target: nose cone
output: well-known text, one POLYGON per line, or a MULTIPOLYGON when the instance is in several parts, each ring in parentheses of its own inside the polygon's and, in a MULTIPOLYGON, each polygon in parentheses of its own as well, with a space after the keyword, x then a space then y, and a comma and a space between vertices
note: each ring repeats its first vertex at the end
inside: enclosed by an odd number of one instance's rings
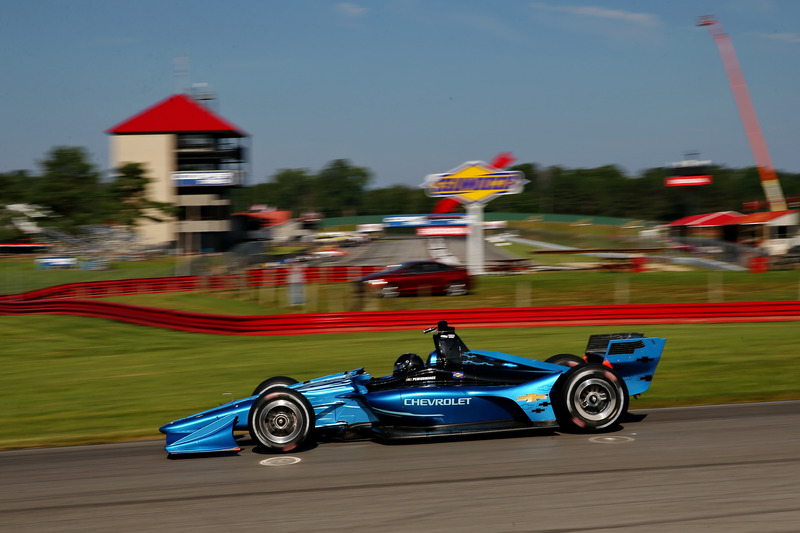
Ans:
POLYGON ((179 420, 161 427, 160 431, 166 434, 166 444, 165 449, 170 453, 202 453, 224 451, 236 451, 240 450, 233 436, 233 431, 237 418, 237 414, 230 414, 226 416, 216 417, 202 416, 179 420))
POLYGON ((192 416, 173 421, 160 427, 159 431, 164 434, 181 433, 186 434, 191 433, 202 427, 207 425, 216 417, 211 417, 199 415, 194 415, 192 416))

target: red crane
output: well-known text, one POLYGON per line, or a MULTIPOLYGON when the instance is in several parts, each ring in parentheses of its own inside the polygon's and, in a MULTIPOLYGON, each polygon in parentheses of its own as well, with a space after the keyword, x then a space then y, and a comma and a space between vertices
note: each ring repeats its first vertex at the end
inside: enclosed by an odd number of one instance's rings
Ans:
POLYGON ((717 44, 739 111, 755 160, 769 207, 771 211, 781 211, 787 209, 786 202, 769 154, 741 69, 730 38, 724 31, 720 22, 710 16, 700 16, 698 20, 698 25, 708 27, 709 31, 717 44))

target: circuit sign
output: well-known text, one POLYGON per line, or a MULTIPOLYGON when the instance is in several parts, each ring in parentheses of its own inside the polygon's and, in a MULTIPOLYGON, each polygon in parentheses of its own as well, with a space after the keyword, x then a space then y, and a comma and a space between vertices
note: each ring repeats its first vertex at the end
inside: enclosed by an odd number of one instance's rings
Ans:
POLYGON ((526 182, 522 172, 500 170, 480 161, 471 161, 463 164, 450 172, 445 173, 428 175, 421 186, 425 188, 428 196, 433 197, 453 197, 465 204, 483 204, 500 195, 521 193, 526 182))

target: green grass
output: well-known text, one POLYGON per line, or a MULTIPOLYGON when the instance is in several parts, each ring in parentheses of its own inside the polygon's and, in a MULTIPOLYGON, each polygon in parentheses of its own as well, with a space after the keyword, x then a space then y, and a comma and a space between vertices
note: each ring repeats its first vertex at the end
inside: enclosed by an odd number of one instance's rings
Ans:
MULTIPOLYGON (((410 350, 424 355, 433 347, 430 338, 415 331, 373 333, 259 337, 220 336, 184 333, 79 317, 53 316, 0 316, 0 334, 4 340, 1 358, 0 388, 3 392, 3 408, 0 412, 0 448, 12 448, 115 441, 158 437, 157 428, 166 422, 227 401, 226 391, 237 397, 246 396, 259 381, 274 375, 290 375, 300 380, 362 366, 374 375, 388 374, 397 355, 410 350)), ((534 328, 472 329, 460 331, 468 346, 542 358, 561 352, 581 353, 590 334, 626 330, 668 338, 665 353, 650 391, 632 403, 632 408, 773 400, 800 399, 800 367, 795 360, 800 348, 796 323, 757 323, 747 324, 534 328)))
POLYGON ((367 298, 359 299, 354 293, 351 284, 345 283, 307 285, 307 302, 305 306, 287 307, 286 287, 276 287, 230 291, 211 291, 136 295, 105 298, 109 301, 189 311, 251 316, 303 312, 335 312, 365 310, 413 310, 459 308, 584 305, 690 303, 768 301, 791 301, 800 298, 800 271, 777 271, 760 274, 745 272, 657 272, 635 273, 583 272, 553 272, 506 276, 481 276, 472 294, 463 297, 423 296, 388 299, 367 298))
MULTIPOLYGON (((425 355, 431 347, 431 339, 413 331, 378 333, 259 337, 216 336, 169 331, 88 318, 45 316, 0 316, 3 409, 0 413, 0 448, 10 448, 114 441, 158 437, 157 428, 165 422, 225 402, 224 391, 238 397, 247 395, 258 382, 275 374, 303 379, 363 366, 374 375, 388 374, 397 355, 410 350, 425 355)), ((245 316, 287 313, 532 306, 685 303, 798 300, 800 289, 800 270, 764 273, 691 271, 634 273, 560 272, 481 277, 473 293, 464 297, 355 298, 350 283, 309 285, 306 306, 286 306, 286 287, 126 296, 107 300, 188 311, 245 316)), ((652 388, 632 407, 672 406, 729 402, 800 399, 800 366, 795 362, 800 346, 796 322, 747 324, 481 329, 461 331, 468 346, 543 358, 561 352, 581 353, 590 334, 626 330, 669 339, 652 388)), ((34 270, 31 263, 14 259, 0 261, 0 292, 15 292, 68 282, 158 276, 178 272, 172 260, 126 263, 108 272, 34 270)))
POLYGON ((62 284, 120 279, 159 277, 188 274, 188 262, 182 258, 168 257, 143 261, 135 261, 112 263, 109 269, 97 271, 74 269, 36 269, 33 259, 29 256, 17 257, 0 258, 0 294, 14 294, 62 284))

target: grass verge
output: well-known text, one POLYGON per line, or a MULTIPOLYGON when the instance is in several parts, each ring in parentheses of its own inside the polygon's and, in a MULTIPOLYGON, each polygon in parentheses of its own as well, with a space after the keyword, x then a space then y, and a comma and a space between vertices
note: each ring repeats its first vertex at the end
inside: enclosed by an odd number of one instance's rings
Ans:
MULTIPOLYGON (((273 375, 289 375, 301 380, 363 366, 374 375, 388 374, 397 355, 410 351, 426 355, 432 347, 431 339, 416 331, 264 337, 237 337, 185 333, 78 317, 56 316, 7 316, 0 318, 0 334, 4 340, 1 358, 0 388, 4 397, 0 420, 0 449, 158 438, 157 428, 166 422, 228 401, 223 393, 246 397, 258 382, 273 375)), ((461 330, 467 346, 541 358, 560 352, 581 353, 590 334, 626 330, 667 338, 666 350, 651 388, 641 399, 632 401, 632 408, 773 400, 800 399, 800 369, 794 357, 800 350, 796 323, 756 323, 752 324, 661 325, 612 327, 509 328, 461 330)))
POLYGON ((306 312, 338 312, 362 310, 422 310, 442 308, 521 307, 536 306, 687 303, 770 301, 787 301, 800 299, 800 271, 778 271, 759 274, 744 272, 657 272, 635 273, 585 272, 555 272, 498 276, 481 276, 471 294, 459 297, 450 297, 425 295, 387 299, 368 297, 358 299, 350 283, 306 284, 306 305, 293 307, 287 306, 287 287, 248 288, 231 291, 203 291, 180 293, 148 294, 113 297, 105 300, 123 303, 188 311, 249 316, 306 312))

